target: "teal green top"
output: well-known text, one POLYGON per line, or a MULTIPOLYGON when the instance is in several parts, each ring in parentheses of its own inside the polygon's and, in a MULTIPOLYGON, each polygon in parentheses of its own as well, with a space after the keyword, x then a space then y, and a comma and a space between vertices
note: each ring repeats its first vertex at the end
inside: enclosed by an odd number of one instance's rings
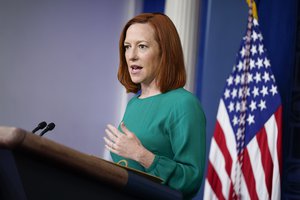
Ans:
POLYGON ((205 131, 206 121, 204 113, 198 100, 193 94, 182 88, 180 88, 168 92, 142 99, 136 96, 131 99, 128 104, 124 115, 123 120, 127 128, 137 136, 145 148, 155 154, 155 159, 149 168, 145 168, 137 162, 124 158, 112 153, 112 158, 114 162, 126 159, 129 167, 145 172, 152 175, 157 176, 163 179, 163 183, 174 189, 180 190, 185 198, 191 198, 198 192, 202 181, 205 163, 205 131))

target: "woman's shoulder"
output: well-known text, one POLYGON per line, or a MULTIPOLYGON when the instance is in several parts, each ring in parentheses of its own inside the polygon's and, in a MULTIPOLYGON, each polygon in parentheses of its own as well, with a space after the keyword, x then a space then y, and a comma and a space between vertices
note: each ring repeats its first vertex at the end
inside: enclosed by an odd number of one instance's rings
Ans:
POLYGON ((183 88, 177 88, 179 89, 172 90, 166 93, 166 97, 167 95, 168 99, 170 99, 175 103, 186 103, 190 102, 190 103, 194 102, 195 103, 199 103, 199 101, 197 97, 192 93, 183 88))
POLYGON ((170 111, 170 117, 174 119, 178 118, 178 116, 182 116, 189 117, 200 120, 201 119, 205 120, 204 112, 201 104, 198 98, 192 93, 188 91, 183 88, 181 88, 174 90, 170 91, 170 96, 172 100, 169 101, 170 111))

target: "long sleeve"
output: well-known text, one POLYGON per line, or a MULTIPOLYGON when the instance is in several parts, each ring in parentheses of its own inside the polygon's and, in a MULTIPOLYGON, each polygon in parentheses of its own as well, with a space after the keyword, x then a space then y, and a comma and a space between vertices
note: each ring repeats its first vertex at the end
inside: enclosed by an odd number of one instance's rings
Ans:
POLYGON ((192 102, 188 99, 188 101, 182 102, 181 101, 176 104, 169 116, 169 129, 168 131, 174 157, 170 158, 165 156, 156 155, 153 164, 145 171, 151 174, 162 178, 166 184, 172 188, 177 189, 183 192, 185 198, 190 198, 196 194, 201 185, 204 170, 205 162, 205 116, 199 104, 192 102))

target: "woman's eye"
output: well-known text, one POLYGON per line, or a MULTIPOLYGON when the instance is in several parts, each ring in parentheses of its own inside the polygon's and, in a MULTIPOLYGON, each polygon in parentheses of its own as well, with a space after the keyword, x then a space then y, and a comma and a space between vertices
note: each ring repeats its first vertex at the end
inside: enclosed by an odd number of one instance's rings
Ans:
POLYGON ((128 45, 124 45, 124 49, 126 50, 130 48, 130 46, 128 45))
POLYGON ((147 46, 142 44, 141 45, 140 43, 139 48, 143 49, 147 48, 147 46))

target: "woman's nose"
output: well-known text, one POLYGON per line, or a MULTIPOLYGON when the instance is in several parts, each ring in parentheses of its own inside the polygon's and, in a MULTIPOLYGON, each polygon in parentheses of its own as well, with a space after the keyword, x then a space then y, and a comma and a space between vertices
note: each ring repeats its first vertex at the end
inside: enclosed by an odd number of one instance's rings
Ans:
POLYGON ((133 61, 138 59, 138 54, 136 48, 131 48, 129 52, 128 51, 129 55, 129 60, 133 61))

